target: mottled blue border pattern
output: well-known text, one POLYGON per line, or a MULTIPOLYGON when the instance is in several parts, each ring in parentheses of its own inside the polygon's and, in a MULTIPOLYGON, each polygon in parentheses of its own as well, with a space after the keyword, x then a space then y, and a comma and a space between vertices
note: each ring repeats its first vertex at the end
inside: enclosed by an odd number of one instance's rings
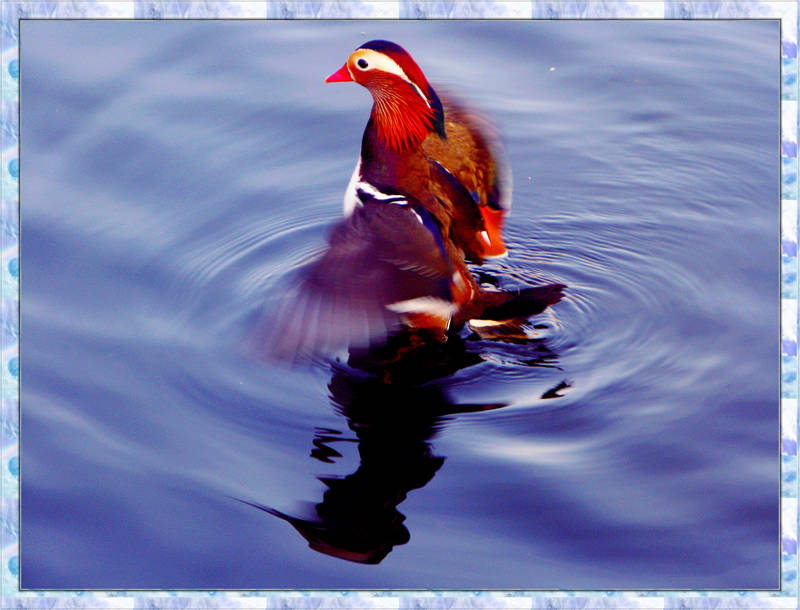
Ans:
POLYGON ((798 398, 797 355, 798 117, 797 51, 798 9, 795 1, 663 2, 594 1, 522 2, 468 1, 452 2, 399 2, 323 1, 283 2, 208 0, 168 2, 126 1, 2 1, 2 77, 1 155, 2 207, 0 216, 2 309, 2 397, 0 532, 0 579, 4 608, 399 608, 798 608, 797 508, 798 488, 797 465, 798 398), (85 592, 20 592, 18 588, 19 562, 18 460, 19 334, 19 167, 18 90, 19 74, 18 19, 23 18, 261 18, 413 18, 630 18, 673 19, 780 18, 782 22, 782 129, 781 140, 782 168, 782 346, 782 439, 782 588, 777 592, 701 591, 645 592, 430 592, 426 591, 378 592, 316 591, 214 592, 145 591, 85 592))

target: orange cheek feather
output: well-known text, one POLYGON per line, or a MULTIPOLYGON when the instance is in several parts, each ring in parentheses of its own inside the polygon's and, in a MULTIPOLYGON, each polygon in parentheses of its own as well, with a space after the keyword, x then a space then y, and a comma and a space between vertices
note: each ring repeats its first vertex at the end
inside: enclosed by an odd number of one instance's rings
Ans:
POLYGON ((479 209, 483 218, 487 236, 479 235, 480 242, 484 245, 484 257, 498 257, 507 255, 507 250, 502 237, 502 229, 504 218, 506 212, 502 210, 496 210, 488 206, 480 206, 479 209), (488 235, 488 244, 486 239, 488 235))

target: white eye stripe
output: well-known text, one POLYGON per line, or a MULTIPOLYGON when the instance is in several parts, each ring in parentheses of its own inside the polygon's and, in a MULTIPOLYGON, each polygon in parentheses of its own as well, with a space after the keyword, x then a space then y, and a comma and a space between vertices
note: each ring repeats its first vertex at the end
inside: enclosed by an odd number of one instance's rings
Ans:
POLYGON ((362 49, 358 52, 359 56, 355 63, 358 64, 358 60, 363 59, 368 61, 368 67, 371 66, 372 68, 396 75, 410 82, 409 78, 398 64, 388 56, 370 49, 362 49))
POLYGON ((408 77, 402 68, 392 59, 383 53, 379 53, 370 49, 362 49, 359 51, 360 57, 355 62, 358 66, 358 61, 362 58, 369 62, 367 68, 362 68, 365 70, 369 68, 376 69, 392 74, 401 78, 413 87, 430 109, 430 103, 419 87, 413 82, 408 77))

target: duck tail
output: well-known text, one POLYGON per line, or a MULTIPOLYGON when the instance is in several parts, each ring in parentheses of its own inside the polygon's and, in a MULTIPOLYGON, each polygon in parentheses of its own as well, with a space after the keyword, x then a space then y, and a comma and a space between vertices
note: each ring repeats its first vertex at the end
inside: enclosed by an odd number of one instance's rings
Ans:
POLYGON ((476 307, 470 307, 468 311, 464 311, 464 321, 479 321, 489 323, 502 323, 513 320, 521 320, 540 313, 550 306, 560 301, 566 286, 562 284, 550 284, 542 286, 531 287, 515 291, 493 292, 485 292, 475 303, 476 307))

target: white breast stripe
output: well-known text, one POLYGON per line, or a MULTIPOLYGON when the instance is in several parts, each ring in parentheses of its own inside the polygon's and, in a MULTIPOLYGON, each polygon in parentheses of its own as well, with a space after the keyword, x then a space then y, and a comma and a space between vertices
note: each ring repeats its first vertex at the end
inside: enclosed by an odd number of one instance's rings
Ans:
POLYGON ((457 310, 458 308, 455 304, 436 297, 419 297, 403 301, 400 301, 386 305, 386 309, 398 313, 422 313, 431 314, 448 320, 457 310))
POLYGON ((379 190, 373 185, 364 181, 360 181, 355 184, 356 194, 360 191, 365 194, 376 200, 391 203, 406 204, 407 202, 406 198, 402 195, 385 193, 379 190))
POLYGON ((359 198, 358 200, 356 183, 360 180, 361 158, 359 157, 356 165, 345 192, 343 203, 343 213, 346 218, 351 215, 357 206, 361 205, 359 198))
MULTIPOLYGON (((406 198, 402 195, 385 193, 377 189, 374 185, 362 180, 361 171, 361 158, 359 158, 345 191, 343 202, 343 213, 345 217, 351 216, 355 208, 363 205, 359 193, 361 190, 361 195, 366 194, 374 200, 393 204, 404 205, 408 203, 406 198)), ((421 224, 422 218, 415 212, 414 212, 421 224)))
POLYGON ((375 199, 383 201, 383 200, 396 199, 399 195, 392 195, 384 193, 380 191, 370 183, 363 181, 359 181, 356 185, 356 190, 361 190, 363 191, 375 199))

